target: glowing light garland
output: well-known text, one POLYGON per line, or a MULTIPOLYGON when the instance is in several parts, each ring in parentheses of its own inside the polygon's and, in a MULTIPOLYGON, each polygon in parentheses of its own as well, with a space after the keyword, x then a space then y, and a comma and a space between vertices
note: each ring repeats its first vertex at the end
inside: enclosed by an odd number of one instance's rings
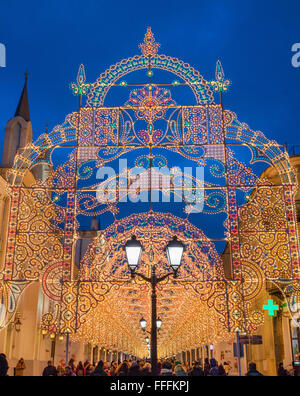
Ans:
MULTIPOLYGON (((247 124, 239 122, 235 114, 214 103, 213 92, 224 93, 231 83, 226 79, 221 63, 217 63, 215 81, 208 82, 192 67, 178 59, 158 54, 159 47, 149 27, 141 47, 142 55, 126 59, 110 68, 92 84, 87 84, 83 64, 79 69, 76 83, 71 84, 72 92, 80 97, 80 110, 67 116, 64 123, 55 127, 51 133, 42 135, 15 157, 15 164, 9 173, 11 205, 5 266, 0 273, 0 326, 4 327, 12 320, 19 299, 26 286, 38 279, 42 284, 44 293, 52 303, 42 319, 42 331, 60 334, 70 332, 73 340, 88 342, 142 356, 147 354, 146 344, 137 323, 141 316, 150 321, 149 287, 141 280, 131 281, 123 250, 124 243, 134 234, 142 241, 145 249, 140 270, 149 276, 150 262, 154 262, 162 275, 168 267, 163 251, 167 242, 176 234, 187 246, 179 279, 175 282, 168 280, 158 288, 158 309, 164 323, 159 338, 159 352, 163 356, 226 339, 230 340, 236 330, 255 332, 263 322, 263 312, 255 310, 254 303, 268 279, 280 287, 283 280, 288 284, 282 291, 288 300, 292 286, 293 296, 299 295, 299 254, 294 199, 296 179, 288 157, 276 142, 270 141, 260 132, 252 131, 247 124), (95 194, 100 185, 93 183, 93 170, 101 168, 126 154, 153 147, 178 154, 193 164, 208 168, 216 182, 203 184, 204 214, 226 213, 224 241, 230 244, 233 280, 226 279, 222 263, 212 240, 189 222, 194 207, 187 205, 182 219, 168 213, 148 212, 117 220, 119 204, 96 200, 95 194), (151 83, 133 87, 124 106, 104 108, 104 100, 109 89, 118 86, 131 89, 130 84, 121 79, 127 74, 145 68, 149 79, 153 79, 153 68, 172 72, 179 79, 168 85, 151 83), (105 230, 97 233, 91 242, 78 270, 74 266, 75 243, 79 238, 80 216, 98 215, 110 211, 116 221, 105 230), (260 161, 274 166, 281 179, 281 185, 273 185, 271 181, 256 176, 249 166, 237 160, 229 145, 233 143, 249 147, 252 157, 251 164, 260 161), (49 161, 49 176, 44 182, 38 181, 28 187, 23 184, 24 176, 45 159, 49 161), (192 90, 198 103, 194 106, 179 106, 172 97, 172 90, 179 85, 188 85, 192 90), (67 161, 55 167, 51 161, 51 151, 67 143, 74 145, 67 161), (241 191, 248 194, 248 203, 239 208, 237 195, 241 191), (88 95, 86 107, 81 105, 82 95, 88 95), (138 127, 138 122, 144 122, 144 127, 138 127)), ((101 187, 110 193, 118 180, 122 197, 129 193, 123 186, 131 184, 131 173, 110 178, 101 187)), ((145 167, 145 180, 149 180, 150 156, 145 155, 137 157, 135 165, 145 167)), ((153 165, 167 166, 168 160, 162 155, 152 156, 153 165)), ((199 180, 191 176, 188 184, 191 191, 199 186, 199 180)), ((179 170, 174 179, 181 176, 179 170)), ((150 188, 145 182, 145 191, 150 188)))

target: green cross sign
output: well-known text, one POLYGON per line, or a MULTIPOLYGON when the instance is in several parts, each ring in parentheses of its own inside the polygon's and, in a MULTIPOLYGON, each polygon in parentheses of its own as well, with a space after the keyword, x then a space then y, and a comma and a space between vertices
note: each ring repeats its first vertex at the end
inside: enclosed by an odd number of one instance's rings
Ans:
POLYGON ((268 311, 270 316, 274 316, 279 309, 279 306, 278 305, 274 305, 274 304, 273 300, 268 300, 268 305, 264 305, 263 309, 267 311, 268 311))

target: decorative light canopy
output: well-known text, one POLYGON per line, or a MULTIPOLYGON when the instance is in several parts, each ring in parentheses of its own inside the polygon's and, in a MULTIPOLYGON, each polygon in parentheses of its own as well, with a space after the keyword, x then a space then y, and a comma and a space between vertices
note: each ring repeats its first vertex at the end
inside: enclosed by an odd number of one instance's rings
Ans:
MULTIPOLYGON (((237 119, 236 115, 214 101, 214 93, 224 94, 231 83, 226 79, 221 63, 217 63, 215 81, 205 80, 199 72, 183 61, 158 53, 159 46, 149 28, 141 48, 143 54, 121 61, 100 75, 93 84, 87 84, 84 67, 80 66, 76 82, 70 86, 76 96, 88 95, 86 104, 67 116, 64 122, 17 154, 14 168, 9 171, 8 194, 11 201, 6 258, 0 278, 0 329, 13 320, 18 302, 25 288, 32 282, 41 279, 44 293, 51 302, 51 315, 45 316, 45 327, 49 334, 74 334, 72 338, 111 348, 115 345, 136 355, 146 349, 144 335, 139 326, 139 318, 143 329, 150 323, 148 289, 144 281, 129 282, 128 267, 134 272, 140 264, 141 273, 149 276, 151 257, 163 276, 168 270, 168 264, 176 273, 182 261, 181 275, 186 283, 164 281, 158 289, 158 309, 164 324, 159 337, 161 357, 190 348, 230 338, 235 329, 255 331, 263 321, 263 311, 251 305, 263 288, 266 277, 280 283, 280 279, 299 284, 300 272, 294 194, 296 187, 295 173, 286 154, 278 144, 237 119), (94 172, 129 154, 144 150, 135 165, 143 164, 149 169, 149 149, 152 145, 158 153, 164 150, 207 169, 214 182, 202 187, 195 178, 191 179, 190 190, 201 189, 203 193, 203 212, 211 216, 221 213, 226 218, 223 242, 228 242, 233 272, 233 282, 226 279, 220 257, 216 251, 213 238, 208 238, 193 221, 197 216, 189 216, 195 206, 191 205, 177 218, 172 213, 147 211, 141 213, 134 210, 128 218, 124 218, 117 203, 101 202, 95 198, 98 186, 93 179, 94 172), (100 216, 107 212, 113 215, 114 223, 93 240, 80 264, 81 271, 78 279, 74 279, 72 266, 82 219, 94 213, 100 216), (74 149, 64 163, 52 164, 47 180, 29 186, 22 181, 26 173, 45 159, 47 152, 75 142, 74 149), (130 88, 129 101, 123 106, 105 107, 104 103, 107 93, 114 87, 130 88), (250 165, 259 161, 275 167, 281 179, 281 185, 257 176, 250 165), (195 105, 181 106, 171 97, 180 85, 190 86, 195 98, 195 105), (144 87, 137 87, 123 80, 127 74, 143 69, 151 75, 151 85, 148 78, 144 87), (238 159, 230 147, 230 142, 248 148, 253 156, 249 165, 238 159), (156 69, 175 74, 176 81, 170 84, 156 80, 156 69), (166 255, 160 251, 174 234, 184 243, 188 251, 183 262, 184 245, 175 238, 166 248, 166 255), (101 303, 111 291, 117 308, 101 303), (247 196, 247 202, 241 207, 238 200, 242 190, 247 196), (131 238, 125 248, 128 266, 124 259, 124 241, 131 238), (259 238, 255 235, 272 235, 272 240, 259 238), (141 263, 142 243, 146 252, 141 263), (139 241, 131 237, 134 232, 139 241)), ((173 167, 163 157, 152 153, 152 165, 173 167)), ((273 314, 277 310, 273 303, 263 307, 273 314)), ((114 183, 111 179, 102 185, 107 192, 114 183)), ((133 181, 121 176, 126 185, 133 181)))

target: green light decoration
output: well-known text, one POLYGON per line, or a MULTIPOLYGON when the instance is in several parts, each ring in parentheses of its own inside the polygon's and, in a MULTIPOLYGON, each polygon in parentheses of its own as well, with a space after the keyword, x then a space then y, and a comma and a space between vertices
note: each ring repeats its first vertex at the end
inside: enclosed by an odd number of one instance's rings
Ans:
POLYGON ((270 316, 274 316, 276 315, 276 311, 279 311, 279 306, 274 304, 273 300, 268 300, 268 305, 264 305, 263 309, 267 311, 268 311, 268 312, 270 316))
POLYGON ((88 95, 87 94, 91 86, 91 84, 85 84, 86 78, 85 74, 85 70, 83 64, 81 64, 78 71, 77 78, 77 82, 74 82, 70 84, 70 87, 73 92, 73 93, 75 96, 80 95, 80 96, 84 95, 88 95))
POLYGON ((149 77, 153 77, 153 73, 154 74, 152 70, 148 70, 150 71, 147 71, 147 76, 149 77))
POLYGON ((222 65, 220 61, 217 62, 216 70, 215 81, 214 80, 210 82, 211 87, 212 87, 215 92, 224 92, 228 91, 229 86, 231 85, 231 81, 227 79, 226 81, 224 71, 222 65))

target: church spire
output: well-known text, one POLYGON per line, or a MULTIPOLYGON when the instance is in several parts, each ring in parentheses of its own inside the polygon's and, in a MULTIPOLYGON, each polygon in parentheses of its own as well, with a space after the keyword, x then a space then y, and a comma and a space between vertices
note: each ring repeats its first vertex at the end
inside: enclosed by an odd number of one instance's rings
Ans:
POLYGON ((23 118, 26 122, 30 121, 30 117, 29 106, 28 97, 27 86, 28 74, 26 71, 25 76, 25 82, 24 86, 18 105, 16 110, 15 117, 19 116, 23 118))

